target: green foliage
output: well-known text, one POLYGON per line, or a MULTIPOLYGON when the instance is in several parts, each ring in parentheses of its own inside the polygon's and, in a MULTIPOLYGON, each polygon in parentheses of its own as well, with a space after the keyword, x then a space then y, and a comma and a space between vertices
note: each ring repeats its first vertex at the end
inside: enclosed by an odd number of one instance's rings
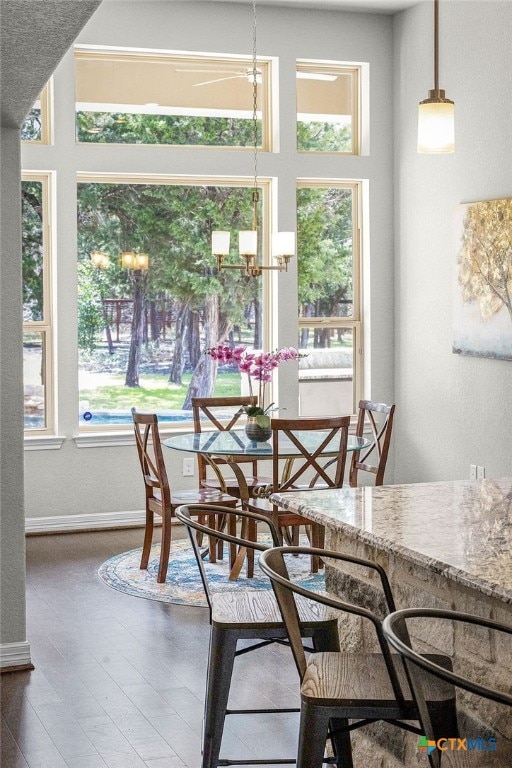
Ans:
POLYGON ((93 250, 101 249, 111 256, 111 266, 102 275, 104 295, 114 298, 125 298, 131 294, 128 275, 118 265, 119 250, 140 250, 149 253, 150 263, 146 293, 146 300, 154 299, 165 294, 183 302, 188 301, 191 309, 199 308, 207 294, 216 293, 220 295, 222 309, 234 323, 241 323, 245 306, 253 300, 259 287, 258 280, 249 282, 238 272, 216 273, 210 249, 210 234, 213 229, 236 229, 250 227, 252 214, 251 190, 246 188, 145 184, 78 184, 78 201, 79 261, 86 261, 93 250))
POLYGON ((342 188, 299 188, 297 198, 298 244, 299 261, 298 268, 298 292, 301 316, 347 316, 347 303, 352 297, 352 190, 342 188))
MULTIPOLYGON (((184 374, 182 386, 167 382, 167 375, 142 376, 141 381, 141 386, 135 389, 124 387, 124 375, 109 376, 110 385, 90 389, 81 388, 80 393, 80 400, 88 402, 87 410, 93 411, 126 411, 133 407, 145 410, 160 412, 181 409, 190 380, 192 374, 184 374)), ((219 374, 216 381, 214 396, 234 396, 240 393, 240 374, 219 374)))
POLYGON ((352 131, 350 126, 341 126, 328 123, 302 121, 297 123, 297 150, 302 151, 344 152, 348 153, 352 151, 352 131))
POLYGON ((26 141, 40 141, 42 136, 41 115, 41 110, 38 108, 32 108, 26 117, 21 127, 21 140, 26 141))
POLYGON ((78 262, 78 291, 79 295, 78 310, 78 349, 93 353, 104 325, 103 319, 101 295, 98 289, 96 271, 91 262, 78 262))
MULTIPOLYGON (((119 114, 97 112, 78 112, 76 119, 78 142, 95 143, 149 144, 185 146, 249 147, 254 144, 252 119, 190 116, 175 115, 119 114)), ((258 141, 261 145, 261 122, 258 123, 258 141)))
POLYGON ((43 221, 43 199, 42 183, 38 181, 22 181, 22 258, 24 321, 26 322, 43 320, 43 221))

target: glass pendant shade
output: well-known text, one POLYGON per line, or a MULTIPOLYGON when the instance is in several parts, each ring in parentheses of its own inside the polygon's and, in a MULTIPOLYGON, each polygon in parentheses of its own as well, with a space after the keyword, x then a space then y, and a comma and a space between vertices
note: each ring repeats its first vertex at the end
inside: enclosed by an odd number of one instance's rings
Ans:
POLYGON ((257 256, 257 230, 249 230, 247 231, 239 231, 239 251, 240 255, 244 255, 257 256))
POLYGON ((121 253, 121 266, 126 269, 133 270, 147 270, 149 266, 149 257, 147 253, 136 253, 132 251, 121 253))
POLYGON ((278 232, 272 234, 272 254, 274 257, 293 256, 295 255, 295 232, 278 232))
POLYGON ((135 269, 143 270, 147 270, 149 266, 149 257, 147 253, 139 253, 135 255, 135 269))
POLYGON ((135 253, 130 251, 131 252, 121 252, 121 266, 126 269, 133 269, 135 262, 135 253))
POLYGON ((451 153, 455 152, 454 139, 454 103, 448 100, 441 102, 427 100, 419 104, 418 121, 418 143, 417 152, 422 153, 451 153))
POLYGON ((230 251, 230 231, 212 231, 212 241, 211 239, 212 254, 218 256, 228 256, 230 251))
POLYGON ((105 269, 109 267, 110 261, 108 254, 100 251, 93 251, 90 255, 91 263, 97 268, 101 269, 105 269))

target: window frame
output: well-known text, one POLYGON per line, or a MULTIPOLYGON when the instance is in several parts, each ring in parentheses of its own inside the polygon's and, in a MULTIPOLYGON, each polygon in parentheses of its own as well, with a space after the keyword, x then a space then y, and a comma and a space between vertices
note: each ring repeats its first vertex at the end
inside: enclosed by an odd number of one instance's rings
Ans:
MULTIPOLYGON (((296 151, 300 154, 331 154, 345 156, 361 156, 361 133, 362 119, 361 114, 362 96, 361 92, 363 64, 341 63, 343 62, 303 59, 296 59, 296 78, 299 71, 307 72, 308 70, 323 71, 327 72, 338 71, 342 74, 351 74, 351 99, 353 108, 351 132, 352 136, 352 147, 351 151, 335 150, 303 150, 296 147, 296 151)), ((297 138, 298 111, 297 107, 296 112, 296 142, 297 138)))
MULTIPOLYGON (((149 50, 140 50, 134 51, 123 48, 77 45, 74 48, 74 60, 90 57, 95 59, 120 58, 138 59, 149 61, 160 61, 170 59, 174 59, 182 64, 192 64, 196 63, 218 65, 223 63, 231 65, 239 63, 241 67, 252 68, 253 60, 250 56, 237 55, 196 53, 185 53, 177 51, 149 50)), ((257 65, 266 75, 262 77, 261 106, 262 145, 258 147, 258 152, 273 152, 273 125, 272 102, 273 80, 273 57, 267 57, 257 56, 257 65)), ((77 145, 82 146, 89 144, 93 146, 101 145, 110 146, 142 146, 167 147, 175 149, 233 151, 247 152, 255 150, 252 145, 243 147, 200 144, 194 145, 158 144, 136 144, 109 142, 79 142, 77 134, 75 140, 77 145)), ((75 96, 75 116, 77 102, 75 96)), ((76 73, 75 75, 75 92, 76 90, 76 73)))
POLYGON ((28 333, 41 334, 42 344, 42 357, 44 376, 45 428, 24 429, 25 438, 55 435, 56 420, 55 397, 54 340, 55 331, 53 322, 54 310, 53 272, 54 268, 54 234, 55 228, 52 221, 54 209, 53 199, 55 171, 30 171, 26 170, 21 172, 21 181, 33 181, 42 183, 42 238, 43 260, 43 320, 23 322, 23 340, 28 333))
MULTIPOLYGON (((146 173, 116 173, 80 171, 76 173, 76 184, 84 183, 127 184, 158 184, 178 186, 182 185, 193 186, 227 186, 253 188, 254 177, 208 175, 204 176, 180 174, 179 175, 167 174, 163 175, 146 173)), ((260 226, 263 264, 271 264, 271 249, 270 245, 272 228, 273 198, 275 190, 275 179, 258 175, 258 185, 261 195, 261 212, 262 220, 260 226)), ((264 271, 261 277, 262 283, 262 331, 263 345, 265 349, 273 349, 272 334, 274 325, 273 296, 275 289, 275 272, 264 271)), ((121 435, 132 431, 132 425, 116 424, 93 425, 84 423, 78 419, 78 435, 75 440, 85 445, 89 434, 94 445, 94 435, 116 433, 121 435)), ((175 422, 160 422, 160 430, 161 434, 193 431, 193 418, 191 413, 190 420, 175 422)), ((272 401, 272 382, 267 391, 272 401)), ((80 369, 77 365, 77 378, 80 369)), ((81 392, 78 388, 78 400, 81 392)))
MULTIPOLYGON (((363 265, 362 248, 362 222, 363 204, 362 199, 363 185, 361 181, 321 178, 298 178, 296 186, 297 190, 304 188, 326 189, 333 188, 352 189, 353 277, 353 309, 351 317, 314 317, 298 318, 298 334, 302 328, 310 328, 317 327, 338 329, 343 328, 351 330, 353 334, 353 378, 354 382, 352 396, 353 401, 352 422, 354 423, 357 416, 359 400, 363 398, 364 384, 363 380, 364 362, 363 310, 363 293, 362 270, 363 265)), ((298 261, 301 256, 297 254, 298 261)))

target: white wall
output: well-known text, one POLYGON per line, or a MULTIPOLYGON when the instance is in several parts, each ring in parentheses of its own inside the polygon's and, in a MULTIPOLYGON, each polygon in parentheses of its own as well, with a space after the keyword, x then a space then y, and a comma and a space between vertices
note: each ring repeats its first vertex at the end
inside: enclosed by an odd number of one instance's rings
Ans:
POLYGON ((423 3, 394 17, 395 121, 395 291, 396 299, 395 332, 396 358, 395 376, 397 411, 395 438, 395 482, 409 482, 469 478, 469 463, 485 466, 488 478, 512 475, 512 362, 459 356, 451 352, 452 330, 453 277, 455 266, 455 244, 452 224, 455 206, 460 203, 512 196, 512 146, 511 137, 512 69, 509 62, 512 39, 512 2, 458 2, 441 3, 440 28, 440 85, 456 104, 456 152, 452 155, 420 155, 416 153, 417 104, 433 86, 432 51, 432 3, 423 3))
MULTIPOLYGON (((259 174, 279 177, 279 228, 295 227, 295 179, 299 177, 369 179, 371 270, 366 269, 367 357, 366 396, 389 401, 393 398, 393 207, 392 184, 392 18, 380 15, 309 11, 262 7, 258 9, 258 54, 279 57, 281 153, 259 157, 259 174), (369 62, 371 89, 371 155, 362 158, 296 154, 295 147, 295 58, 369 62)), ((55 74, 55 147, 23 146, 23 168, 57 170, 58 222, 57 226, 58 366, 59 432, 65 439, 61 449, 26 451, 26 516, 31 519, 51 516, 95 514, 112 511, 141 510, 144 500, 134 446, 78 448, 72 438, 77 431, 76 318, 76 171, 91 171, 252 175, 252 164, 245 153, 150 147, 76 146, 74 137, 73 62, 69 52, 55 74)), ((105 2, 78 38, 78 43, 192 51, 250 54, 252 49, 252 11, 250 5, 143 2, 105 2)), ((296 344, 295 264, 288 274, 279 275, 279 300, 278 345, 296 344)), ((280 377, 279 405, 287 405, 291 414, 297 399, 297 385, 292 373, 283 371, 280 377)), ((184 482, 180 476, 181 456, 169 457, 170 482, 176 487, 184 482)))

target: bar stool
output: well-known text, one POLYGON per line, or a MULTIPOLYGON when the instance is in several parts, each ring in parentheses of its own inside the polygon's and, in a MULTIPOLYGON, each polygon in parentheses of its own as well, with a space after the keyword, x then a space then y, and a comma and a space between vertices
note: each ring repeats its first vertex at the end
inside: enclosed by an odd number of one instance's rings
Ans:
MULTIPOLYGON (((207 536, 212 535, 240 548, 262 551, 268 548, 261 543, 247 538, 245 532, 249 523, 264 525, 275 545, 279 543, 279 537, 271 521, 259 514, 226 508, 222 511, 225 516, 226 525, 224 529, 212 531, 207 525, 191 518, 192 514, 207 519, 213 508, 209 505, 181 505, 176 511, 176 517, 186 525, 192 543, 210 611, 211 632, 203 733, 202 768, 216 768, 220 766, 250 764, 294 764, 296 759, 240 760, 219 758, 225 719, 226 715, 286 712, 299 712, 297 708, 232 710, 227 707, 234 661, 236 657, 273 643, 288 644, 286 631, 272 590, 249 590, 217 594, 212 594, 208 584, 207 576, 194 533, 199 532, 207 536), (237 650, 237 643, 242 640, 257 640, 254 645, 237 650), (242 531, 240 537, 234 533, 237 516, 242 520, 242 531)), ((298 605, 299 615, 299 636, 312 638, 315 650, 332 651, 339 650, 339 640, 337 620, 308 600, 300 600, 298 605)))

